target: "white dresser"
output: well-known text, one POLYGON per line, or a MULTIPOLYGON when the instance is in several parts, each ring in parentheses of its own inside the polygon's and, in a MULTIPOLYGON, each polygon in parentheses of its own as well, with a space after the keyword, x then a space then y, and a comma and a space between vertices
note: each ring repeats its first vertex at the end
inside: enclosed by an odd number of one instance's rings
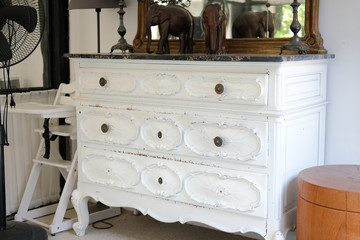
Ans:
POLYGON ((239 234, 251 233, 260 239, 284 240, 288 231, 296 225, 297 174, 304 168, 323 164, 325 126, 327 62, 333 55, 275 56, 157 56, 152 56, 158 59, 144 59, 150 55, 82 55, 70 54, 78 84, 77 122, 78 126, 79 176, 77 189, 72 193, 72 200, 78 214, 79 221, 74 224, 74 230, 80 236, 84 235, 89 220, 87 202, 90 197, 109 206, 134 208, 162 222, 196 222, 227 232, 239 234))

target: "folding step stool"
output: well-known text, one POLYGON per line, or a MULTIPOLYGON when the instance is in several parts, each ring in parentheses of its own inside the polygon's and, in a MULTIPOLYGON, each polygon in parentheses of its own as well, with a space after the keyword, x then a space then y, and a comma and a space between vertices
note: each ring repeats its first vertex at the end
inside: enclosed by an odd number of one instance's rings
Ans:
MULTIPOLYGON (((57 92, 53 105, 36 103, 23 103, 19 104, 11 111, 17 113, 25 113, 32 117, 44 118, 44 129, 36 129, 35 131, 43 135, 36 157, 33 160, 33 165, 23 196, 17 213, 15 216, 15 221, 29 221, 42 226, 48 228, 51 235, 55 235, 55 233, 71 229, 73 224, 77 221, 77 218, 64 220, 65 212, 71 205, 69 200, 77 179, 77 151, 75 151, 72 161, 64 160, 59 153, 58 143, 53 141, 56 136, 68 137, 72 140, 76 139, 76 130, 75 121, 76 113, 75 102, 71 96, 75 91, 75 83, 70 84, 61 84, 57 92), (58 168, 61 174, 65 178, 65 183, 58 203, 42 207, 29 210, 30 203, 42 168, 44 165, 58 168), (63 125, 58 125, 50 126, 50 120, 55 118, 65 118, 69 124, 63 125), (36 218, 55 213, 51 224, 47 224, 36 218)), ((107 208, 102 210, 97 211, 90 214, 90 223, 115 216, 120 215, 120 208, 107 208)))

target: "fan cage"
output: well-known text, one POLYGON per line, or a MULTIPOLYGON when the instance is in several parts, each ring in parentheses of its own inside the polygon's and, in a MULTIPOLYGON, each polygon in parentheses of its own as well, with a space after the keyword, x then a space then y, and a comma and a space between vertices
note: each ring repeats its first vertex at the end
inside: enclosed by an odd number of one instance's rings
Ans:
POLYGON ((24 60, 35 50, 39 43, 42 36, 43 31, 45 22, 44 11, 42 0, 0 0, 0 8, 14 6, 27 6, 32 7, 36 10, 37 14, 37 23, 35 29, 31 33, 27 32, 25 28, 21 25, 14 21, 10 20, 6 20, 0 23, 1 31, 4 35, 10 44, 10 48, 12 52, 12 58, 7 62, 0 62, 0 68, 9 67, 18 63, 24 60))

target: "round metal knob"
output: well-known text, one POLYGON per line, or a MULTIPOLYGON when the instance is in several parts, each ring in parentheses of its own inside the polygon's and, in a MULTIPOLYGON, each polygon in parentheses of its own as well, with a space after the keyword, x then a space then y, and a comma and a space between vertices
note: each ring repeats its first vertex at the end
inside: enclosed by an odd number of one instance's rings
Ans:
POLYGON ((163 182, 163 180, 160 176, 158 179, 158 183, 161 185, 163 182))
POLYGON ((107 84, 107 80, 103 77, 102 76, 99 80, 99 84, 102 88, 103 87, 107 84))
POLYGON ((224 91, 224 85, 219 83, 219 85, 218 83, 215 87, 215 92, 218 94, 222 94, 224 91))
POLYGON ((162 132, 160 130, 157 135, 160 140, 162 137, 162 132))
POLYGON ((223 143, 223 141, 221 137, 215 137, 214 139, 214 143, 217 147, 221 147, 223 143))
POLYGON ((107 133, 109 129, 109 126, 106 124, 102 124, 101 126, 101 130, 103 133, 107 133))

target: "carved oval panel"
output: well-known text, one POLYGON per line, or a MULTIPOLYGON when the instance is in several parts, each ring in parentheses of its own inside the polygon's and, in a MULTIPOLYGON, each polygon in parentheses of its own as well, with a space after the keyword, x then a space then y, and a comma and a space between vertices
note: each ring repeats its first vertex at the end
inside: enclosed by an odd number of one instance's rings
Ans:
POLYGON ((170 197, 176 195, 182 191, 182 181, 179 175, 175 171, 164 165, 153 164, 149 166, 142 172, 141 177, 142 184, 152 193, 159 196, 166 197, 170 197))
POLYGON ((139 129, 138 125, 134 119, 130 116, 125 114, 119 113, 109 112, 91 111, 82 115, 80 121, 80 132, 84 135, 86 139, 97 142, 107 143, 114 144, 126 145, 130 144, 138 138, 139 133, 139 129))
POLYGON ((132 92, 136 89, 137 83, 137 79, 133 74, 127 73, 122 73, 112 72, 85 72, 81 73, 79 79, 79 83, 82 87, 80 88, 86 91, 97 90, 97 91, 101 90, 110 93, 117 93, 121 92, 124 93, 128 93, 132 92))
POLYGON ((134 163, 122 158, 114 156, 106 156, 98 154, 93 154, 85 157, 82 162, 81 167, 84 174, 89 181, 99 184, 113 187, 117 187, 127 189, 132 187, 138 184, 140 180, 140 174, 134 163))
POLYGON ((147 119, 141 129, 141 136, 145 143, 152 148, 160 150, 164 150, 168 151, 169 150, 176 149, 182 142, 182 130, 180 126, 171 119, 164 118, 158 117, 160 118, 155 118, 147 119))
POLYGON ((190 198, 199 203, 216 207, 235 210, 244 212, 253 210, 261 205, 261 192, 255 184, 241 177, 233 177, 214 173, 196 172, 185 179, 185 189, 190 198))
POLYGON ((189 95, 193 97, 202 98, 211 98, 221 100, 239 100, 257 104, 266 104, 266 96, 264 96, 265 82, 267 75, 240 75, 236 78, 227 76, 218 77, 208 76, 190 76, 185 84, 185 88, 189 95), (221 90, 220 92, 219 87, 221 90))
POLYGON ((248 160, 255 159, 261 153, 262 145, 262 141, 256 132, 249 128, 242 126, 229 126, 225 124, 207 123, 194 123, 186 130, 184 139, 187 147, 192 151, 203 156, 219 157, 236 160, 248 160))
POLYGON ((145 92, 146 92, 153 95, 165 95, 167 96, 172 95, 176 95, 181 89, 181 81, 177 75, 171 74, 163 74, 159 73, 157 74, 153 74, 147 75, 142 79, 141 84, 143 85, 141 85, 145 92))

